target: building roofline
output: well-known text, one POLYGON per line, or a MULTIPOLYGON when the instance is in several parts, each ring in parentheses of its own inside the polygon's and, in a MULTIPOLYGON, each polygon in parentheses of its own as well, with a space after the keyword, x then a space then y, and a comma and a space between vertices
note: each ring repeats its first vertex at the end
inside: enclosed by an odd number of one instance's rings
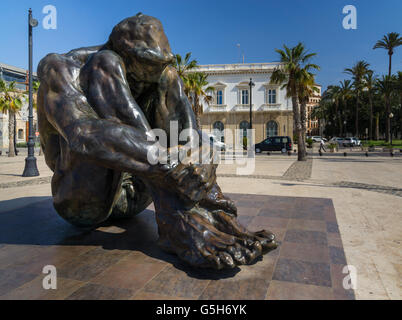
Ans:
MULTIPOLYGON (((28 70, 21 68, 10 65, 3 63, 0 62, 0 69, 11 72, 18 73, 18 74, 26 76, 28 70)), ((37 77, 37 75, 34 71, 33 74, 33 76, 37 77)))
POLYGON ((234 73, 263 73, 272 72, 274 69, 282 64, 281 62, 270 62, 266 63, 248 63, 226 64, 215 64, 201 65, 187 72, 203 72, 207 74, 211 74, 234 73))

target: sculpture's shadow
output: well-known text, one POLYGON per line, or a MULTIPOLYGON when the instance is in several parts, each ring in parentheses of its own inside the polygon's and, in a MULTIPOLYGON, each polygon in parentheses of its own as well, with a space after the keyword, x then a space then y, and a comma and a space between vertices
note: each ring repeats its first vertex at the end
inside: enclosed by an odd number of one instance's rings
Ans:
POLYGON ((0 202, 0 244, 42 245, 47 246, 51 245, 86 246, 98 246, 108 250, 123 250, 140 251, 150 257, 170 263, 178 269, 186 272, 188 276, 200 279, 208 279, 215 280, 232 277, 239 272, 240 268, 228 270, 199 269, 191 267, 183 263, 174 255, 166 253, 157 246, 158 233, 155 218, 155 213, 151 207, 131 219, 107 221, 95 229, 83 229, 72 226, 61 218, 54 209, 51 197, 29 197, 0 202))

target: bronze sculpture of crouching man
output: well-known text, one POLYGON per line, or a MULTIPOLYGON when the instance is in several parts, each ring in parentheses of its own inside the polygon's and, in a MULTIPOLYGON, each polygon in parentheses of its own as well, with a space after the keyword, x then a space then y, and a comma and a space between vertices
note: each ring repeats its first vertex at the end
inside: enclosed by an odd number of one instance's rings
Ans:
POLYGON ((41 141, 47 165, 55 172, 51 182, 55 210, 66 220, 74 225, 88 227, 97 225, 110 218, 131 217, 141 212, 153 201, 155 207, 159 236, 158 244, 161 248, 177 255, 192 266, 222 269, 250 263, 258 257, 277 246, 272 233, 265 231, 249 232, 236 221, 237 210, 233 202, 224 196, 216 182, 216 165, 183 163, 151 164, 147 158, 148 153, 155 144, 152 140, 152 128, 160 128, 169 134, 170 122, 177 121, 180 131, 184 129, 198 130, 192 108, 183 90, 183 84, 175 69, 171 65, 174 58, 160 20, 140 13, 124 20, 114 28, 107 43, 101 46, 76 49, 66 54, 48 54, 39 64, 38 73, 41 84, 38 94, 38 118, 41 141))

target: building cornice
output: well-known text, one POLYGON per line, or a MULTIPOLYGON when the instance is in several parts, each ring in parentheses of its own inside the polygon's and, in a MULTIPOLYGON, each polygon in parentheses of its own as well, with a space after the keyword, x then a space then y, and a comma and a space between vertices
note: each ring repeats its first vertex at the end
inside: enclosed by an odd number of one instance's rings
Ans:
POLYGON ((189 73, 194 72, 202 72, 208 75, 233 74, 248 74, 267 73, 271 73, 282 64, 278 62, 273 62, 271 63, 260 63, 238 64, 221 64, 201 65, 196 68, 192 69, 188 71, 189 73))

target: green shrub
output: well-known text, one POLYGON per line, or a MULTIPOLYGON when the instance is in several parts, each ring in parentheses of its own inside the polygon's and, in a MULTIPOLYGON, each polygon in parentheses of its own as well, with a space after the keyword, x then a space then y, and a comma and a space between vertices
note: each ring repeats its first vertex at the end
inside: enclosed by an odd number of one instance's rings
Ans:
POLYGON ((338 146, 334 143, 330 143, 329 145, 329 149, 332 150, 336 149, 337 147, 338 146))
POLYGON ((21 143, 17 143, 16 146, 18 148, 27 148, 27 143, 25 142, 21 143))
POLYGON ((312 148, 313 146, 313 142, 314 142, 312 138, 310 138, 306 140, 306 142, 308 146, 308 148, 312 148))

